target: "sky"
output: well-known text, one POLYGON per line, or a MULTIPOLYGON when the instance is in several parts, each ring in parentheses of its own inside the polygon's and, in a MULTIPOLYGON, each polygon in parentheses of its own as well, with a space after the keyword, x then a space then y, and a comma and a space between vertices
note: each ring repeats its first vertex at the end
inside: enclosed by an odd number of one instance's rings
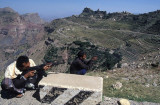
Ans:
POLYGON ((137 13, 145 13, 157 10, 160 10, 160 0, 0 0, 0 8, 9 7, 10 7, 20 14, 31 13, 38 13, 41 17, 46 19, 55 18, 61 18, 70 16, 75 15, 77 15, 81 13, 85 7, 92 8, 90 9, 95 10, 99 9, 105 11, 107 11, 107 13, 127 11, 127 12, 139 14, 137 13))

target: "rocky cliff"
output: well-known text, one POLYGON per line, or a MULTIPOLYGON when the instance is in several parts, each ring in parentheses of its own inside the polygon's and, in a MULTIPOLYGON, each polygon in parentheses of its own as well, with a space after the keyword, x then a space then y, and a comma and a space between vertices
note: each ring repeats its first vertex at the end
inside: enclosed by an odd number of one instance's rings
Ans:
POLYGON ((13 58, 24 52, 35 44, 44 39, 44 33, 45 35, 44 28, 43 28, 45 23, 38 15, 37 13, 20 15, 12 9, 8 7, 4 8, 0 8, 0 46, 1 52, 0 50, 0 55, 2 58, 0 61, 0 68, 4 68, 2 66, 4 62, 10 58, 13 58))

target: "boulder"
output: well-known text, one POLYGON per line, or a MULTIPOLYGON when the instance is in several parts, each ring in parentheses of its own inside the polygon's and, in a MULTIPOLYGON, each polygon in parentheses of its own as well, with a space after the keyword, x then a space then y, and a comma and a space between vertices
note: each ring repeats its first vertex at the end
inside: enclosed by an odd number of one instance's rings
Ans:
POLYGON ((121 99, 118 101, 120 105, 130 105, 130 102, 126 99, 121 99))
POLYGON ((123 63, 121 66, 121 68, 127 68, 128 66, 128 64, 127 63, 123 63))
POLYGON ((121 82, 116 82, 116 83, 112 85, 113 89, 119 89, 123 86, 121 82))

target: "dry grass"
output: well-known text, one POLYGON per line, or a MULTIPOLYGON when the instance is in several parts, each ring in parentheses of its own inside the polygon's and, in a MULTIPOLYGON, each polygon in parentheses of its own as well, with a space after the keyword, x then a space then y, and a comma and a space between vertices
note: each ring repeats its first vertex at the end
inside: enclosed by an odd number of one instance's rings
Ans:
POLYGON ((91 72, 86 75, 99 76, 100 76, 104 78, 104 80, 103 95, 109 97, 126 98, 132 100, 138 101, 142 101, 155 102, 160 103, 160 78, 160 70, 156 69, 145 70, 141 69, 131 70, 126 70, 120 69, 115 71, 99 72, 91 72), (124 86, 120 89, 116 89, 118 90, 112 88, 112 85, 116 83, 117 81, 121 82, 123 85, 124 86), (156 86, 153 85, 154 82, 158 85, 156 86), (147 84, 149 84, 149 87, 146 87, 147 84))

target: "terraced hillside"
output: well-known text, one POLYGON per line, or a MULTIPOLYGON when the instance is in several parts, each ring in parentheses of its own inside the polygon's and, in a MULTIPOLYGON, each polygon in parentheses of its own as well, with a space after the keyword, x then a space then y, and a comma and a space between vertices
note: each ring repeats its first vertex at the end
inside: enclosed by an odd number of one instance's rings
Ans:
MULTIPOLYGON (((160 40, 160 33, 156 34, 151 34, 151 30, 149 33, 145 27, 151 26, 152 28, 152 24, 153 22, 153 27, 155 26, 154 22, 157 22, 158 18, 160 15, 159 11, 156 11, 151 13, 138 15, 134 15, 126 12, 105 14, 105 13, 106 12, 97 10, 98 11, 93 11, 89 8, 85 8, 81 14, 77 16, 74 15, 70 17, 61 19, 54 20, 48 25, 45 28, 48 33, 48 37, 52 39, 59 39, 62 44, 71 43, 74 41, 79 40, 84 41, 88 41, 102 47, 112 49, 119 49, 123 56, 123 61, 121 62, 132 62, 136 61, 138 64, 142 59, 144 63, 149 62, 144 58, 150 57, 150 61, 152 62, 155 57, 159 54, 160 40), (148 24, 144 23, 141 22, 142 18, 143 18, 148 21, 148 24), (154 15, 152 23, 150 18, 151 18, 150 14, 154 15), (134 18, 137 17, 137 21, 133 24, 134 18)), ((157 63, 159 59, 159 55, 158 57, 157 61, 157 63)))

